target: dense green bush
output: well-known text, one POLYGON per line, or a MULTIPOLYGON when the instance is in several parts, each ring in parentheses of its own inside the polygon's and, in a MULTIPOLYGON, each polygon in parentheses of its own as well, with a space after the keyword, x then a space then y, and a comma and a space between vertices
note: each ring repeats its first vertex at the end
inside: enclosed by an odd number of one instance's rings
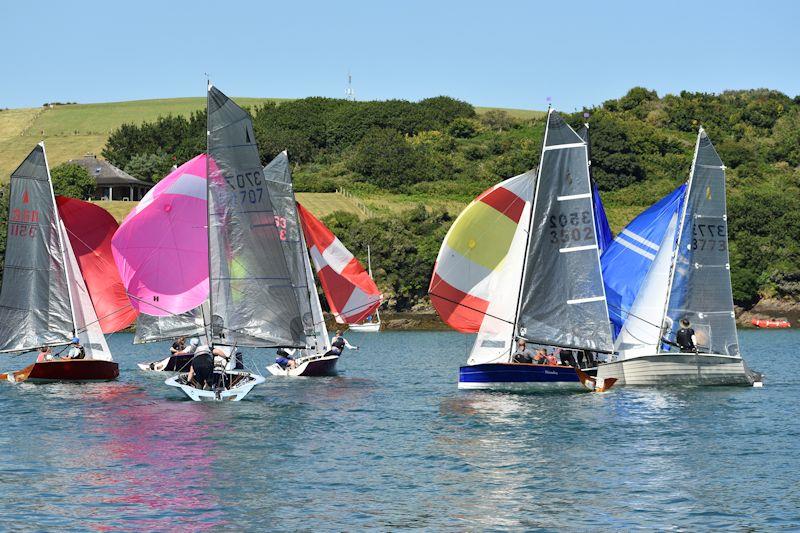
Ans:
POLYGON ((54 167, 51 171, 51 177, 55 194, 80 199, 85 199, 94 196, 97 185, 95 180, 89 174, 87 170, 77 164, 69 163, 65 163, 54 167))

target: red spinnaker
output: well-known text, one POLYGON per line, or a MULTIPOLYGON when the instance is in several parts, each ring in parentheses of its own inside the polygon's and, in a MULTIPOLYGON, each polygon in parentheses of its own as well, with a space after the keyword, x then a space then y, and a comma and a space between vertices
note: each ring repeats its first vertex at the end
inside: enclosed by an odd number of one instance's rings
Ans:
POLYGON ((81 272, 83 276, 103 332, 107 334, 126 328, 136 319, 138 312, 132 308, 116 267, 111 248, 111 240, 118 226, 114 218, 104 209, 94 204, 76 199, 59 196, 56 198, 60 216, 68 232, 81 272))
POLYGON ((377 286, 361 264, 324 224, 298 203, 297 205, 301 220, 303 230, 314 265, 330 307, 338 322, 351 324, 360 322, 373 313, 381 303, 382 296, 377 286))

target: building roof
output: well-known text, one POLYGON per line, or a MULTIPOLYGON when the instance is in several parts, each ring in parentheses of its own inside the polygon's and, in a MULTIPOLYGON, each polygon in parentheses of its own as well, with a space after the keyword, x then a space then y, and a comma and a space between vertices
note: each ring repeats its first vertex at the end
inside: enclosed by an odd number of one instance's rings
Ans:
POLYGON ((69 163, 76 164, 86 169, 90 176, 94 178, 99 186, 144 186, 150 189, 154 184, 137 179, 103 159, 99 159, 94 155, 90 154, 83 158, 70 160, 69 163))

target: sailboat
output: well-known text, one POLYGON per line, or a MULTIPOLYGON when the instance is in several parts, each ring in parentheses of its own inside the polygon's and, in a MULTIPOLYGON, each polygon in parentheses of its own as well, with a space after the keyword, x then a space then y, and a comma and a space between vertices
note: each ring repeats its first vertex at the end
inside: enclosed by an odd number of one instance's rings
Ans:
POLYGON ((37 145, 10 177, 8 235, 3 283, 0 293, 0 352, 7 353, 31 351, 39 347, 66 347, 76 336, 86 351, 83 359, 54 359, 38 361, 19 371, 4 374, 0 377, 12 382, 85 381, 115 380, 119 374, 118 364, 113 360, 81 272, 66 228, 58 212, 43 141, 37 145))
MULTIPOLYGON (((379 307, 375 309, 375 314, 367 316, 363 321, 349 325, 349 329, 356 332, 374 333, 380 331, 381 325, 379 307)), ((369 277, 374 280, 371 264, 371 250, 369 245, 367 245, 367 251, 368 273, 369 277)))
POLYGON ((699 129, 689 181, 638 217, 621 233, 603 256, 605 280, 614 296, 608 300, 613 319, 619 330, 615 344, 616 353, 610 362, 598 365, 597 379, 616 378, 621 385, 753 385, 761 383, 761 376, 748 368, 739 350, 731 286, 726 205, 725 167, 704 129, 699 129), (675 343, 680 320, 688 320, 695 332, 697 353, 682 353, 668 343, 675 343))
POLYGON ((478 333, 466 366, 460 367, 458 387, 464 389, 531 390, 554 387, 605 390, 613 386, 614 380, 597 381, 576 367, 563 365, 544 365, 512 362, 517 339, 545 347, 608 353, 613 349, 599 259, 596 225, 590 180, 587 142, 568 126, 556 112, 549 110, 539 168, 509 179, 485 191, 461 213, 449 231, 439 253, 429 289, 432 303, 444 321, 459 331, 478 333))
POLYGON ((187 373, 181 373, 166 380, 167 385, 179 388, 194 400, 241 400, 255 386, 266 381, 262 375, 231 367, 238 358, 233 356, 239 347, 266 348, 302 348, 306 346, 304 319, 299 309, 287 254, 281 239, 279 216, 276 212, 261 167, 251 119, 248 114, 214 86, 209 83, 207 100, 208 120, 206 174, 207 178, 208 292, 209 321, 207 335, 211 345, 232 355, 223 375, 224 389, 204 390, 189 382, 187 373))
POLYGON ((283 151, 270 162, 263 170, 265 186, 269 193, 275 212, 275 221, 286 258, 292 286, 302 321, 304 344, 295 354, 295 367, 284 368, 276 363, 267 366, 267 370, 274 376, 329 376, 335 374, 339 355, 330 352, 331 346, 311 266, 297 202, 295 197, 287 152, 283 151))

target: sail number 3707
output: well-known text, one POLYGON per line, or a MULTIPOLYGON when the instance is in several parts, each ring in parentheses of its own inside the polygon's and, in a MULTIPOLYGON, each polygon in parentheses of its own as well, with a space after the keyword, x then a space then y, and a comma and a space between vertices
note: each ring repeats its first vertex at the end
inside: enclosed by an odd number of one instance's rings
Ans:
POLYGON ((233 176, 225 176, 225 180, 232 190, 234 190, 240 199, 242 205, 249 203, 252 204, 257 204, 262 201, 264 189, 262 177, 260 171, 255 171, 251 172, 247 172, 233 176))

